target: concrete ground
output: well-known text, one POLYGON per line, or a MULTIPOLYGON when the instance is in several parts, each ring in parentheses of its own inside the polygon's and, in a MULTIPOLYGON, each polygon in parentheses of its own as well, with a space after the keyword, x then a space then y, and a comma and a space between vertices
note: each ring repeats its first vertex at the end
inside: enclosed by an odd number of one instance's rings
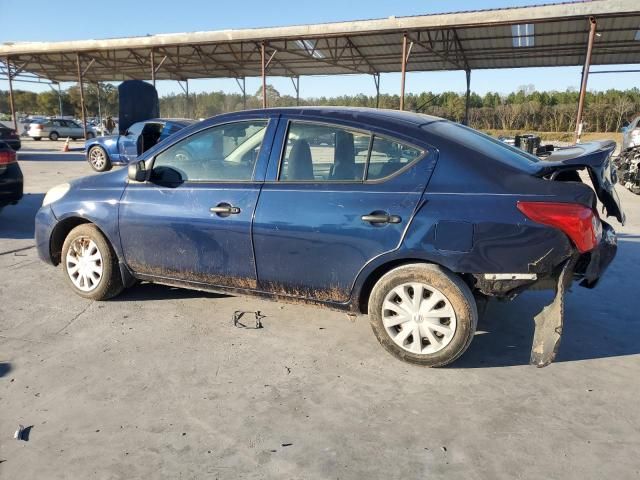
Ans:
POLYGON ((364 478, 561 479, 640 478, 640 381, 640 198, 620 188, 629 223, 619 229, 619 254, 600 285, 593 292, 576 286, 568 298, 565 334, 557 362, 542 370, 527 365, 533 329, 532 318, 548 296, 530 292, 510 303, 491 303, 468 352, 450 368, 424 369, 402 363, 389 356, 377 343, 364 316, 351 323, 346 315, 312 307, 288 305, 250 298, 207 294, 141 283, 111 302, 90 302, 75 295, 64 285, 61 272, 38 261, 33 245, 33 217, 48 187, 91 172, 84 161, 45 151, 38 156, 21 155, 27 194, 21 203, 0 213, 0 477, 9 479, 255 478, 358 479, 364 478), (266 316, 262 330, 236 329, 231 321, 234 310, 259 310, 266 316), (12 440, 18 423, 30 428, 28 441, 12 440))

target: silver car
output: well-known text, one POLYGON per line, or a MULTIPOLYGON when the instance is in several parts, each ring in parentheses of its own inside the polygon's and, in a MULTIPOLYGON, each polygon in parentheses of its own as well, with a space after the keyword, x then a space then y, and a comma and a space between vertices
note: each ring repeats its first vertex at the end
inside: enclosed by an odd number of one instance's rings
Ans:
MULTIPOLYGON (((51 119, 49 120, 33 122, 29 125, 27 135, 35 140, 40 140, 43 138, 48 138, 56 142, 59 138, 65 138, 69 137, 73 140, 80 138, 84 138, 83 126, 71 120, 61 119, 51 119)), ((96 136, 95 131, 92 127, 87 126, 87 138, 93 138, 96 136)))
POLYGON ((625 127, 623 129, 622 134, 623 132, 622 151, 632 147, 640 146, 640 115, 633 120, 625 127))

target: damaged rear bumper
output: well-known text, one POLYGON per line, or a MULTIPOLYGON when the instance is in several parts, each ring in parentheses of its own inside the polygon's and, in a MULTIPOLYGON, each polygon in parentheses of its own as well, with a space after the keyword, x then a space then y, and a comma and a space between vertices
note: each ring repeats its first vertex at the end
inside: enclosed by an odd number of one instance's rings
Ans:
POLYGON ((563 263, 561 267, 552 275, 553 280, 554 300, 534 317, 535 325, 534 337, 529 363, 538 367, 543 367, 553 362, 558 352, 563 329, 565 296, 574 278, 581 279, 580 285, 589 288, 595 287, 600 278, 615 256, 617 249, 617 242, 615 232, 609 224, 603 222, 603 230, 601 239, 597 248, 584 255, 575 254, 563 263))

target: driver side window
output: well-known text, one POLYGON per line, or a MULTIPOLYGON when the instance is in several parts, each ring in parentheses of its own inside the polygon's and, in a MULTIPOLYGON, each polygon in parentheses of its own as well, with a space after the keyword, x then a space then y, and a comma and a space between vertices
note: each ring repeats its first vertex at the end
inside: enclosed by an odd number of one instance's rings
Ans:
POLYGON ((252 181, 254 168, 267 127, 267 120, 252 120, 226 124, 213 127, 190 136, 178 142, 158 155, 155 159, 151 179, 159 182, 180 183, 187 181, 252 181))

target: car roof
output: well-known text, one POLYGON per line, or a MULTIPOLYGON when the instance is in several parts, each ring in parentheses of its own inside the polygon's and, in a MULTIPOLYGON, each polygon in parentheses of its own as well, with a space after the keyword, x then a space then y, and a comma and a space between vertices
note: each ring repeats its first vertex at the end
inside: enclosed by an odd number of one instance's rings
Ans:
POLYGON ((441 118, 419 113, 387 109, 382 109, 363 107, 319 106, 306 106, 302 107, 282 107, 262 109, 250 110, 243 111, 242 113, 260 112, 265 113, 277 114, 321 116, 330 116, 335 118, 350 119, 359 119, 363 121, 372 121, 375 123, 380 120, 397 122, 409 124, 416 126, 427 124, 436 121, 442 121, 441 118))

